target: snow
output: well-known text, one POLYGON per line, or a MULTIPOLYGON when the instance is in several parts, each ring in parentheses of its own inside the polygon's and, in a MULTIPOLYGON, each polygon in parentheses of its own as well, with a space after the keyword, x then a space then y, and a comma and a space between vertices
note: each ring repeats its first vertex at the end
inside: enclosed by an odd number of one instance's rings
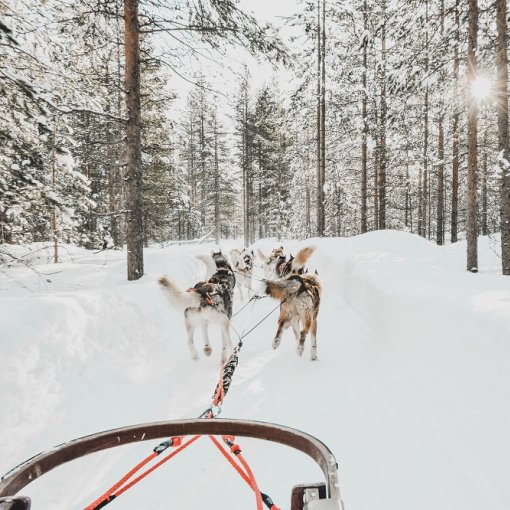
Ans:
MULTIPOLYGON (((346 510, 505 509, 510 508, 510 410, 510 290, 508 278, 498 275, 500 262, 487 238, 480 238, 479 274, 465 272, 465 242, 440 248, 419 237, 400 232, 375 232, 352 238, 312 239, 301 242, 283 242, 291 253, 310 243, 318 246, 308 266, 317 270, 325 287, 318 322, 318 362, 310 362, 308 341, 302 358, 298 357, 290 330, 285 333, 279 350, 270 349, 276 329, 276 311, 247 337, 221 417, 269 421, 301 429, 323 440, 334 453, 340 466, 340 489, 346 510)), ((208 405, 218 377, 220 332, 211 330, 212 357, 191 361, 181 314, 171 309, 155 280, 166 272, 186 288, 202 278, 205 268, 195 255, 207 253, 213 246, 201 244, 152 248, 145 251, 146 276, 137 282, 126 282, 125 253, 109 249, 96 254, 70 246, 60 248, 61 264, 51 265, 52 250, 39 245, 8 248, 15 258, 35 264, 31 269, 16 261, 0 271, 0 319, 2 326, 0 388, 0 473, 38 452, 81 435, 136 423, 198 416, 208 405)), ((111 504, 113 508, 223 508, 232 501, 235 508, 255 508, 254 497, 205 437, 111 504)), ((20 491, 34 499, 33 508, 83 508, 150 452, 158 440, 94 454, 57 469, 20 491)), ((291 487, 298 483, 322 481, 322 472, 309 458, 282 446, 245 439, 238 439, 260 485, 281 508, 288 508, 291 487)), ((275 302, 267 298, 247 307, 232 320, 237 332, 246 331, 276 306, 275 302)), ((277 240, 263 240, 255 245, 268 253, 277 240)), ((225 253, 241 244, 222 243, 225 253)), ((243 305, 237 300, 233 312, 243 305)))

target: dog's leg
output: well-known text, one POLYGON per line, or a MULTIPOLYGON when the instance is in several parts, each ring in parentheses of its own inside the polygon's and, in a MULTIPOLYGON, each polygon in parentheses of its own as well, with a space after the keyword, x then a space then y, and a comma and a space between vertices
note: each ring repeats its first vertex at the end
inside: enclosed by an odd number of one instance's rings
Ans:
POLYGON ((311 327, 311 359, 312 361, 317 360, 317 341, 316 337, 317 331, 317 315, 314 315, 313 320, 311 327))
POLYGON ((283 302, 280 308, 280 313, 278 321, 278 327, 277 332, 275 338, 273 342, 273 349, 277 349, 280 344, 282 335, 284 330, 290 326, 290 321, 291 313, 287 304, 283 302))
POLYGON ((303 328, 301 332, 297 350, 298 355, 301 356, 302 354, 304 349, 304 345, 306 337, 310 329, 312 321, 312 318, 308 315, 306 315, 303 322, 303 328))
POLYGON ((289 326, 289 324, 286 317, 283 317, 281 315, 278 321, 278 327, 277 332, 272 345, 273 345, 273 349, 277 349, 279 346, 281 342, 281 338, 284 330, 289 326))
POLYGON ((204 352, 206 356, 210 356, 212 352, 212 349, 209 342, 208 331, 208 326, 207 322, 203 321, 201 325, 204 342, 204 352))
POLYGON ((298 343, 300 339, 299 320, 300 319, 293 319, 291 323, 292 328, 297 341, 298 343))
POLYGON ((272 345, 274 350, 278 348, 280 344, 285 322, 284 320, 279 319, 278 324, 278 329, 272 345))
POLYGON ((229 324, 228 319, 227 321, 226 317, 222 324, 221 332, 222 336, 222 355, 221 359, 224 364, 230 355, 233 351, 233 345, 230 337, 229 324))
POLYGON ((244 300, 242 286, 242 280, 241 282, 242 277, 239 273, 237 277, 238 279, 237 285, 238 287, 241 301, 243 301, 244 300))
POLYGON ((194 330, 195 326, 194 321, 190 319, 188 309, 185 312, 185 325, 188 336, 188 346, 190 350, 193 360, 198 360, 198 354, 195 348, 193 338, 194 330))

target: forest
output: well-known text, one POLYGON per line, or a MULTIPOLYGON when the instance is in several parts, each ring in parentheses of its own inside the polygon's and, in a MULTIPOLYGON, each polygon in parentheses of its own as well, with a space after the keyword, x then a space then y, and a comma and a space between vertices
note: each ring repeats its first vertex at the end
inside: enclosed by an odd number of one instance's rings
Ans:
POLYGON ((0 0, 0 245, 45 242, 54 245, 54 261, 59 262, 59 251, 67 242, 93 250, 127 248, 129 280, 143 276, 143 250, 146 246, 201 239, 243 239, 246 246, 261 238, 294 239, 356 235, 374 230, 395 229, 417 234, 440 245, 467 239, 466 270, 478 271, 477 237, 490 236, 504 274, 510 274, 510 175, 508 159, 508 18, 506 0, 391 0, 299 1, 278 26, 258 19, 236 0, 86 0, 72 3, 63 0, 0 0), (239 59, 239 53, 269 64, 273 72, 262 86, 253 77, 258 71, 239 59), (221 90, 213 82, 213 74, 231 77, 221 90))

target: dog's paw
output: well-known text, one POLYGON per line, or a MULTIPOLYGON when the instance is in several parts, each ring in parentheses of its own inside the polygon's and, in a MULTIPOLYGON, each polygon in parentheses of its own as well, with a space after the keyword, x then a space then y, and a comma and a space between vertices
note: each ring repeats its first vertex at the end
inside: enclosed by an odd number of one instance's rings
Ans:
POLYGON ((192 356, 192 358, 194 361, 198 361, 199 357, 198 354, 196 354, 192 356))
POLYGON ((205 346, 204 348, 204 352, 206 356, 210 356, 212 352, 212 348, 209 346, 205 346))
POLYGON ((311 361, 315 361, 319 359, 318 358, 316 354, 312 354, 311 357, 311 361))
POLYGON ((280 339, 278 338, 274 340, 272 345, 273 347, 273 349, 277 349, 279 347, 280 343, 280 339))
POLYGON ((303 353, 303 349, 304 350, 303 346, 299 345, 297 348, 297 353, 300 357, 303 353))

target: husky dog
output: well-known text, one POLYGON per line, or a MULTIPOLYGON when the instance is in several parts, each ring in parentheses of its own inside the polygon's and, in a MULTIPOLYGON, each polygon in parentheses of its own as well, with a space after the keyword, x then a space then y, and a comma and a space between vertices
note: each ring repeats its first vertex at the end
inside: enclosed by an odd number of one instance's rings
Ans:
POLYGON ((279 277, 277 269, 278 264, 286 261, 286 257, 284 253, 283 245, 279 247, 273 249, 269 257, 265 255, 260 249, 257 249, 257 255, 263 261, 264 277, 267 279, 277 277, 279 277))
POLYGON ((304 274, 306 271, 303 265, 315 249, 311 247, 301 249, 295 259, 291 254, 288 260, 284 252, 283 247, 273 249, 270 257, 265 257, 263 253, 258 249, 258 255, 264 262, 265 279, 274 278, 283 278, 291 274, 304 274))
POLYGON ((237 273, 237 284, 239 289, 241 300, 243 300, 243 287, 247 288, 247 293, 249 298, 252 291, 252 278, 253 270, 254 252, 244 248, 242 252, 236 249, 232 249, 230 253, 234 272, 237 273))
POLYGON ((288 277, 272 281, 266 281, 266 294, 281 301, 277 332, 273 344, 274 350, 280 345, 282 333, 291 325, 298 344, 297 353, 302 355, 307 334, 311 330, 311 360, 317 360, 317 342, 316 338, 317 328, 317 319, 322 289, 317 275, 298 274, 303 271, 305 262, 313 252, 315 248, 305 248, 299 252, 292 262, 288 277))
POLYGON ((236 281, 234 273, 226 258, 221 252, 213 252, 212 257, 216 267, 216 271, 207 281, 199 282, 193 287, 184 291, 179 288, 174 281, 167 276, 160 277, 159 281, 173 306, 184 311, 185 323, 188 336, 188 344, 193 360, 198 359, 198 354, 194 345, 193 337, 196 326, 200 323, 204 339, 204 352, 208 357, 212 352, 208 335, 208 323, 219 323, 221 327, 222 343, 222 363, 226 361, 233 349, 229 328, 229 320, 232 316, 233 293, 236 281))

